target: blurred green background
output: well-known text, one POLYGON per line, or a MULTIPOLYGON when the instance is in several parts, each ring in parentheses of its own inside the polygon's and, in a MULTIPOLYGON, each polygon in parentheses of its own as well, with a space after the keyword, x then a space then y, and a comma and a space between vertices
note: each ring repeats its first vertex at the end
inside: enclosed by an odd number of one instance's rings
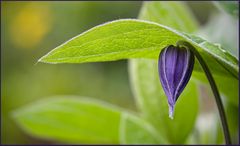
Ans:
MULTIPOLYGON (((1 98, 2 102, 1 109, 1 131, 2 135, 1 139, 3 144, 34 144, 55 143, 35 138, 26 134, 14 123, 9 114, 13 110, 27 104, 45 97, 56 95, 78 95, 101 99, 106 101, 129 109, 136 110, 133 96, 131 92, 128 78, 127 61, 125 60, 112 62, 98 63, 72 64, 65 64, 53 65, 40 63, 36 64, 38 59, 57 46, 86 30, 105 22, 122 18, 137 18, 142 2, 129 2, 124 2, 1 2, 2 9, 1 18, 1 46, 2 50, 1 63, 1 83, 2 91, 1 98)), ((211 2, 187 2, 190 7, 202 26, 218 11, 211 2)), ((238 47, 225 43, 226 47, 230 46, 234 48, 238 47)), ((236 49, 231 50, 231 52, 236 55, 236 49)), ((215 41, 220 38, 210 37, 215 41)))
POLYGON ((128 81, 127 64, 127 60, 123 61, 100 63, 74 64, 48 65, 48 64, 36 63, 39 58, 57 46, 71 38, 90 28, 107 21, 122 18, 136 18, 142 2, 2 2, 2 23, 1 27, 2 31, 2 57, 2 110, 2 143, 9 144, 22 144, 45 143, 43 141, 30 137, 21 131, 15 124, 8 113, 15 109, 38 99, 54 95, 78 95, 92 97, 100 99, 126 107, 133 109, 134 105, 128 81))

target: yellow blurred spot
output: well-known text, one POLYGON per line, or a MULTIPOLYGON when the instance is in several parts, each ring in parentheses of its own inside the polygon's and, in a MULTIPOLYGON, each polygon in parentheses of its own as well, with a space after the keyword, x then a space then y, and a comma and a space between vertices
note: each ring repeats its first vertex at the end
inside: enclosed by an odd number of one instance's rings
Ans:
POLYGON ((20 48, 33 49, 38 45, 50 29, 52 21, 51 22, 51 18, 50 11, 48 3, 42 2, 32 2, 25 5, 13 19, 11 23, 10 30, 11 39, 14 44, 15 45, 20 48))

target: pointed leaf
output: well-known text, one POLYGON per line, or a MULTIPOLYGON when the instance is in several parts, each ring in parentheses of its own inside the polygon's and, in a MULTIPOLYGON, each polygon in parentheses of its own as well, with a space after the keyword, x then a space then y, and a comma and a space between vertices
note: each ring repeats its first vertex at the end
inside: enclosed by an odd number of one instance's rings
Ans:
MULTIPOLYGON (((50 63, 78 63, 89 62, 108 61, 112 61, 121 59, 134 58, 148 58, 157 59, 159 54, 160 50, 170 44, 175 44, 179 40, 184 40, 189 42, 197 48, 207 62, 209 62, 209 67, 216 73, 228 75, 238 78, 238 63, 237 59, 232 56, 227 52, 216 45, 201 39, 200 43, 194 39, 189 35, 184 34, 163 25, 153 22, 134 19, 122 19, 103 24, 93 28, 79 35, 56 48, 38 60, 41 62, 50 63)), ((194 69, 201 71, 198 66, 194 69)))

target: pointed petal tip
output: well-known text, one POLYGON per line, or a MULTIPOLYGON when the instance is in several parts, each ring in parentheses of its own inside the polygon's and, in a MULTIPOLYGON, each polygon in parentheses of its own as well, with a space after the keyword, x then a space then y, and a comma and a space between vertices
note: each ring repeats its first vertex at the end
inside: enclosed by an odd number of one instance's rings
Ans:
POLYGON ((169 117, 172 121, 173 119, 173 115, 171 114, 169 114, 169 117))
POLYGON ((172 119, 173 119, 174 111, 174 106, 169 105, 169 118, 172 119))
POLYGON ((191 50, 188 49, 188 48, 170 45, 162 49, 159 56, 158 64, 158 68, 160 80, 163 89, 167 97, 169 106, 169 118, 173 119, 174 113, 174 106, 178 98, 186 86, 191 77, 194 66, 194 55, 191 50))

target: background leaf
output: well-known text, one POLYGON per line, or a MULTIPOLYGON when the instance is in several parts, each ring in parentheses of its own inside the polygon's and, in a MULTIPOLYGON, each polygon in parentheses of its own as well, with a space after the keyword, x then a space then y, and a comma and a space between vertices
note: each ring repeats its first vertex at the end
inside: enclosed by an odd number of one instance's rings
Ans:
MULTIPOLYGON (((170 19, 176 15, 172 12, 167 12, 171 9, 166 9, 170 7, 177 9, 171 5, 183 5, 182 3, 166 2, 146 2, 143 7, 141 13, 142 18, 153 21, 161 23, 175 28, 179 30, 183 30, 187 32, 192 31, 197 28, 196 27, 195 23, 193 20, 192 26, 193 27, 189 26, 189 21, 183 18, 190 15, 187 15, 192 13, 187 13, 188 14, 182 16, 178 15, 178 18, 174 19, 170 19), (182 27, 184 22, 188 22, 188 29, 187 31, 186 27, 182 27), (178 23, 174 21, 182 21, 178 23)), ((238 82, 236 79, 232 78, 233 79, 223 76, 215 76, 219 88, 225 95, 225 96, 229 97, 228 99, 235 104, 237 104, 238 99, 235 97, 238 97, 236 92, 231 92, 233 91, 237 91, 237 89, 238 85, 234 83, 238 82), (228 87, 225 86, 227 83, 228 87)), ((196 72, 193 72, 193 77, 205 83, 208 83, 204 74, 196 72)), ((143 103, 150 99, 152 100, 152 95, 143 99, 140 99, 144 97, 142 97, 138 95, 137 98, 140 108, 145 106, 143 103)), ((199 43, 203 43, 203 45, 209 45, 208 43, 204 44, 204 40, 200 38, 193 35, 192 35, 188 38, 190 38, 199 43)), ((135 86, 135 88, 139 88, 143 90, 149 89, 145 86, 137 85, 139 83, 133 82, 133 86, 135 86)), ((140 69, 136 69, 139 73, 143 70, 146 70, 150 76, 151 75, 154 74, 149 72, 152 70, 143 66, 143 68, 141 71, 140 69)), ((132 64, 141 64, 140 61, 133 61, 129 63, 132 64)), ((138 78, 134 74, 133 72, 131 75, 132 78, 138 78)), ((152 80, 148 78, 147 78, 145 82, 151 82, 152 80)), ((143 80, 147 77, 139 77, 139 80, 143 80)), ((147 96, 147 95, 143 95, 137 91, 136 90, 137 93, 135 94, 139 94, 143 96, 147 96)), ((153 104, 151 105, 146 106, 153 109, 153 104)), ((185 13, 186 9, 184 5, 182 8, 185 8, 185 13)), ((232 127, 231 129, 229 130, 234 131, 232 127)), ((182 14, 183 13, 178 12, 178 14, 182 14)), ((151 111, 150 110, 149 115, 151 115, 151 111)), ((145 94, 148 92, 149 91, 145 91, 145 94)), ((151 86, 151 83, 149 83, 149 86, 151 86)), ((152 101, 152 103, 156 102, 156 101, 152 101)), ((160 105, 159 102, 158 105, 160 105)), ((211 48, 211 43, 210 46, 211 48)), ((142 81, 137 81, 140 82, 142 81)))
MULTIPOLYGON (((224 49, 230 52, 231 54, 237 58, 238 58, 239 52, 238 46, 239 42, 239 39, 238 34, 236 30, 238 24, 237 20, 226 14, 222 13, 220 14, 215 14, 211 16, 211 18, 207 24, 200 29, 197 33, 198 34, 211 41, 220 43, 223 47, 221 48, 224 49), (223 28, 229 28, 227 29, 221 29, 223 28)), ((219 76, 215 74, 214 73, 214 77, 219 89, 222 94, 223 97, 227 97, 228 102, 230 102, 232 106, 236 106, 238 107, 239 96, 237 91, 239 86, 238 84, 238 80, 234 78, 228 78, 227 76, 223 75, 219 76)), ((202 77, 206 75, 203 75, 195 73, 195 77, 197 77, 201 82, 209 84, 205 77, 202 77)))
MULTIPOLYGON (((172 27, 176 29, 181 30, 188 32, 192 32, 192 31, 196 30, 197 24, 196 26, 196 22, 192 21, 194 23, 190 23, 194 26, 188 26, 191 21, 185 20, 190 18, 190 12, 186 12, 187 8, 184 7, 186 6, 182 6, 184 9, 182 13, 179 12, 178 11, 176 15, 172 10, 170 13, 169 9, 173 4, 178 5, 185 5, 181 2, 176 3, 174 2, 146 2, 143 7, 141 12, 142 12, 140 16, 143 19, 154 21, 172 27), (187 22, 188 27, 183 27, 183 22, 187 22), (179 18, 173 19, 171 18, 175 16, 177 15, 179 18), (183 15, 178 15, 177 14, 182 14, 184 11, 187 14, 183 15), (155 11, 152 10, 155 9, 155 11), (167 5, 169 6, 164 6, 167 5)), ((224 74, 220 75, 214 74, 214 77, 216 82, 219 89, 222 94, 222 99, 224 100, 225 104, 228 104, 229 106, 225 106, 226 110, 226 112, 230 126, 230 131, 233 137, 235 137, 236 133, 235 131, 236 127, 232 125, 232 123, 237 122, 239 118, 235 118, 231 117, 233 114, 229 112, 228 108, 235 108, 230 106, 234 105, 238 107, 238 93, 236 92, 238 89, 238 80, 235 78, 230 78, 228 77, 224 74), (229 105, 229 101, 232 104, 230 105, 229 105), (226 97, 228 98, 223 98, 226 97)), ((208 82, 204 74, 199 72, 193 71, 192 79, 189 81, 199 81, 196 83, 203 83, 207 84, 209 89, 210 88, 208 82)), ((207 45, 210 50, 210 48, 215 49, 219 49, 220 45, 216 46, 213 46, 202 39, 194 35, 190 35, 186 34, 191 39, 203 45, 207 45)), ((207 61, 208 65, 212 63, 212 62, 207 61)), ((149 74, 152 74, 148 68, 144 69, 149 70, 149 74)), ((152 81, 146 79, 146 83, 147 81, 151 82, 152 81)), ((147 87, 142 87, 142 91, 143 90, 147 87)), ((227 55, 227 57, 232 57, 231 55, 227 55)), ((131 77, 135 78, 132 73, 131 77)), ((144 80, 141 78, 139 78, 139 80, 144 80)), ((135 82, 134 86, 137 86, 135 82)), ((235 117, 239 117, 236 114, 235 117)), ((216 116, 219 117, 218 113, 216 116)), ((194 20, 193 17, 191 20, 194 20)), ((136 63, 137 61, 133 62, 136 63)), ((151 98, 151 96, 148 97, 151 98)), ((227 33, 229 32, 224 32, 227 33)), ((144 98, 147 99, 149 98, 144 98)), ((140 105, 141 107, 141 102, 140 105)), ((222 133, 221 129, 220 130, 222 133)))
POLYGON ((14 112, 14 118, 21 127, 27 132, 35 136, 50 139, 56 140, 61 142, 74 143, 118 143, 118 132, 120 121, 121 114, 116 109, 108 107, 101 103, 95 102, 88 99, 79 99, 75 97, 58 97, 56 98, 46 99, 34 104, 25 107, 14 112))
POLYGON ((103 102, 99 100, 95 100, 88 98, 70 96, 66 97, 61 96, 57 97, 53 97, 49 99, 44 99, 39 102, 35 103, 13 112, 13 116, 18 125, 26 132, 31 135, 42 138, 44 139, 73 144, 86 143, 93 143, 116 144, 120 143, 120 139, 126 143, 138 143, 147 142, 155 143, 159 142, 163 143, 164 141, 151 128, 149 129, 150 124, 143 124, 141 119, 125 110, 103 102))
POLYGON ((229 14, 235 17, 236 18, 238 18, 239 14, 239 5, 237 1, 214 1, 214 3, 219 9, 224 11, 229 14))
POLYGON ((193 32, 197 30, 198 26, 198 24, 194 17, 192 13, 189 9, 185 2, 144 2, 139 15, 141 17, 140 19, 148 20, 162 24, 173 28, 180 31, 193 32))
MULTIPOLYGON (((157 60, 136 59, 129 62, 129 66, 132 88, 135 94, 136 101, 138 106, 143 113, 143 116, 150 121, 163 136, 170 141, 170 143, 176 144, 183 143, 187 137, 191 132, 194 126, 197 115, 198 109, 198 100, 197 87, 195 83, 192 78, 179 98, 176 104, 174 119, 172 121, 168 116, 168 105, 167 98, 160 84, 160 82, 157 67, 157 60)), ((196 30, 197 24, 186 6, 181 2, 145 2, 141 10, 139 18, 141 19, 155 21, 169 26, 174 27, 179 30, 183 30, 189 32, 196 30), (171 9, 176 9, 176 11, 171 11, 171 9)))
POLYGON ((165 144, 167 143, 152 126, 152 125, 147 122, 144 120, 135 116, 131 115, 127 113, 124 113, 122 116, 121 128, 120 135, 121 144, 157 144, 162 143, 160 144, 165 144))
POLYGON ((129 68, 130 69, 130 73, 132 88, 135 95, 136 101, 139 108, 145 118, 152 123, 159 132, 161 136, 163 136, 171 143, 182 143, 191 131, 194 125, 195 120, 197 115, 198 107, 197 92, 196 87, 192 81, 187 86, 178 100, 176 104, 174 118, 172 121, 168 116, 168 109, 167 98, 160 84, 157 68, 157 61, 150 60, 144 59, 140 59, 138 60, 131 60, 129 68))
POLYGON ((9 115, 11 111, 16 110, 20 107, 43 98, 55 95, 77 95, 95 98, 129 109, 135 109, 133 98, 129 86, 127 68, 127 60, 103 63, 69 64, 51 65, 42 63, 34 66, 34 64, 38 58, 63 42, 85 30, 105 22, 121 18, 136 18, 142 3, 141 1, 94 1, 78 1, 74 2, 70 1, 47 1, 43 2, 39 1, 11 2, 5 1, 1 2, 1 23, 1 47, 2 59, 1 64, 2 70, 1 87, 1 98, 2 102, 1 107, 1 142, 3 145, 12 144, 16 145, 52 144, 56 143, 34 137, 25 133, 14 121, 9 115), (36 44, 32 47, 29 47, 33 44, 36 44))
MULTIPOLYGON (((173 14, 173 12, 169 12, 169 16, 166 11, 168 11, 170 6, 166 7, 167 3, 164 2, 149 2, 145 3, 145 9, 143 6, 142 12, 141 10, 143 18, 150 18, 146 20, 149 20, 154 21, 160 23, 165 24, 176 29, 185 31, 187 32, 196 30, 197 24, 196 26, 196 22, 193 21, 195 19, 190 19, 194 22, 191 24, 195 26, 190 26, 186 27, 182 27, 184 22, 185 22, 189 23, 186 25, 190 25, 189 20, 187 20, 183 17, 189 17, 191 13, 185 13, 187 14, 182 16, 178 14, 178 18, 169 20, 172 17, 176 15, 177 14, 173 14), (157 10, 158 9, 153 7, 158 7, 163 10, 164 13, 161 13, 161 11, 154 12, 152 9, 153 9, 157 10), (180 23, 174 21, 180 21, 181 19, 180 23), (149 9, 149 11, 146 10, 149 9)), ((238 79, 237 74, 233 74, 232 73, 230 68, 220 62, 217 63, 213 61, 207 60, 205 59, 209 66, 213 74, 221 93, 223 93, 223 98, 226 97, 229 102, 234 105, 238 106, 238 93, 236 92, 231 92, 233 91, 237 91, 238 89, 238 79), (221 70, 223 72, 227 71, 228 73, 220 74, 214 74, 217 72, 214 72, 212 67, 215 63, 215 65, 219 64, 223 67, 225 71, 221 70), (229 73, 233 76, 235 76, 234 78, 230 78, 226 75, 229 73)), ((211 50, 227 50, 223 48, 222 48, 220 44, 219 43, 215 45, 207 42, 203 39, 195 35, 190 35, 186 34, 186 36, 187 36, 195 42, 200 43, 201 45, 206 47, 211 50)), ((192 75, 201 82, 203 83, 207 83, 208 85, 208 82, 204 74, 196 72, 192 75)), ((225 57, 230 59, 228 60, 234 60, 238 63, 237 59, 228 53, 227 54, 226 52, 225 57)), ((194 69, 198 71, 199 70, 201 70, 201 68, 198 64, 197 60, 194 69)), ((220 30, 222 35, 227 34, 225 33, 229 34, 229 32, 225 32, 222 30, 220 30)), ((186 6, 183 6, 183 4, 178 3, 182 8, 186 9, 186 6)), ((175 5, 177 4, 174 2, 169 2, 168 4, 175 5)), ((237 43, 238 42, 232 42, 234 47, 237 43)), ((216 28, 215 33, 220 32, 216 28)), ((214 39, 220 41, 218 42, 222 42, 218 39, 214 39)), ((217 26, 219 21, 216 22, 217 26)), ((210 32, 208 32, 207 35, 209 34, 210 36, 210 32)), ((212 21, 211 21, 210 22, 213 26, 212 21)), ((206 25, 209 26, 211 24, 206 25)), ((177 13, 181 14, 180 12, 177 13)), ((205 35, 203 36, 206 36, 206 32, 205 35)), ((199 33, 202 34, 204 33, 199 33)))
POLYGON ((228 15, 223 13, 221 14, 218 13, 211 16, 208 23, 201 28, 198 33, 198 34, 202 36, 208 40, 212 42, 219 42, 223 47, 223 49, 225 49, 231 53, 231 55, 236 56, 234 57, 238 58, 239 51, 238 46, 239 42, 238 35, 238 31, 236 31, 238 23, 238 20, 235 19, 228 15), (227 29, 221 29, 223 28, 229 28, 227 29))

